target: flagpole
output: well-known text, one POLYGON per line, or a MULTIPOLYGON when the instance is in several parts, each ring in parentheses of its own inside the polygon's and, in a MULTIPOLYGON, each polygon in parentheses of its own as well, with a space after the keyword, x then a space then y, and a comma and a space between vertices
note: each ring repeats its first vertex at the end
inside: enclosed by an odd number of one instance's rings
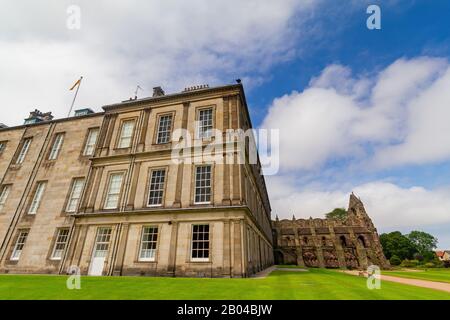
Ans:
POLYGON ((76 92, 73 99, 68 115, 69 118, 70 116, 70 115, 72 111, 74 105, 78 92, 79 89, 81 85, 81 80, 83 79, 82 75, 79 80, 79 84, 77 86, 76 92))

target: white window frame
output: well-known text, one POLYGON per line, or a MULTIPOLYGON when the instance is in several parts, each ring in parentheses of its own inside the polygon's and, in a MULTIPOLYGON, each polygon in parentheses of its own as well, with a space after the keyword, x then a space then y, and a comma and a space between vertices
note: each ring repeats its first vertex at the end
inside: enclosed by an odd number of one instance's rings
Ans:
POLYGON ((161 168, 159 169, 155 169, 151 170, 150 176, 149 179, 149 188, 147 202, 147 207, 159 207, 163 205, 165 193, 165 185, 167 176, 165 168, 161 168), (161 198, 160 199, 160 203, 151 203, 151 199, 161 198), (152 197, 152 193, 158 193, 161 192, 161 197, 152 197), (163 174, 159 176, 153 176, 159 172, 162 172, 163 174), (161 182, 161 178, 162 176, 162 180, 161 182))
POLYGON ((191 261, 196 262, 209 262, 210 260, 211 248, 211 239, 210 235, 211 233, 211 229, 209 224, 194 224, 192 225, 191 234, 192 238, 191 239, 191 253, 190 255, 191 261), (208 235, 208 239, 207 240, 203 239, 194 239, 195 229, 195 227, 206 227, 207 225, 208 231, 206 232, 202 231, 204 232, 197 231, 198 235, 202 234, 202 235, 206 234, 208 235), (199 251, 206 252, 208 253, 208 257, 194 257, 194 251, 199 251), (203 245, 203 248, 194 248, 194 243, 207 243, 208 245, 206 249, 205 249, 203 245))
POLYGON ((123 182, 124 172, 117 172, 115 173, 111 173, 109 177, 107 188, 106 192, 104 205, 104 209, 116 209, 119 207, 120 201, 120 197, 122 189, 123 182), (116 176, 120 176, 120 184, 119 188, 117 192, 111 193, 112 184, 113 182, 113 178, 116 176), (117 196, 117 203, 113 206, 108 206, 109 198, 114 196, 117 196))
POLYGON ((48 158, 48 160, 56 160, 58 156, 62 146, 64 138, 64 133, 57 133, 55 136, 55 138, 50 152, 48 158))
POLYGON ((40 181, 42 182, 37 182, 36 188, 28 211, 28 214, 36 214, 38 210, 44 194, 46 186, 46 181, 40 181))
POLYGON ((65 210, 66 212, 71 213, 76 211, 79 203, 79 201, 81 198, 85 182, 85 178, 75 178, 72 183, 71 185, 71 189, 67 203, 65 210))
POLYGON ((21 150, 17 158, 15 163, 18 164, 22 164, 26 156, 28 151, 31 144, 31 138, 27 138, 23 140, 23 144, 22 145, 21 150))
POLYGON ((159 230, 158 226, 143 226, 142 231, 141 240, 140 238, 139 256, 138 261, 148 262, 152 262, 156 260, 157 248, 159 232, 159 230), (152 253, 149 257, 144 254, 142 254, 146 251, 152 251, 152 253), (152 248, 143 249, 145 244, 149 244, 152 248), (145 236, 147 236, 150 238, 145 239, 145 236), (146 232, 146 230, 150 231, 152 232, 146 232))
POLYGON ((16 240, 16 242, 14 246, 14 248, 11 254, 10 260, 17 261, 19 260, 29 234, 29 230, 21 230, 16 240))
POLYGON ((83 155, 86 156, 91 156, 93 155, 95 151, 95 147, 98 139, 99 129, 100 128, 93 128, 88 130, 88 135, 87 137, 85 146, 83 151, 83 155))
POLYGON ((171 140, 171 136, 173 121, 173 115, 171 114, 164 114, 159 116, 158 125, 158 127, 156 141, 157 144, 162 144, 169 143, 171 140))
POLYGON ((0 141, 0 154, 4 153, 3 152, 6 148, 7 141, 0 141))
POLYGON ((109 250, 110 240, 111 240, 112 228, 110 227, 98 227, 94 246, 93 257, 105 257, 106 259, 106 256, 109 250), (97 255, 100 251, 103 255, 97 255))
POLYGON ((62 228, 58 229, 55 241, 52 252, 51 259, 52 260, 61 260, 64 254, 68 242, 69 234, 70 230, 67 228, 62 228))
POLYGON ((118 145, 117 147, 120 149, 130 148, 132 144, 132 140, 135 126, 135 120, 133 119, 128 119, 130 120, 125 120, 122 122, 119 136, 118 145), (131 124, 130 132, 128 133, 124 130, 126 130, 126 126, 127 124, 131 124), (125 141, 127 142, 125 144, 124 140, 125 141))
POLYGON ((197 114, 197 122, 196 120, 197 126, 197 139, 211 139, 212 135, 213 135, 214 125, 214 111, 213 107, 208 107, 210 108, 206 108, 198 109, 197 114), (202 114, 207 112, 210 113, 210 117, 209 121, 208 121, 204 119, 203 118, 202 114), (207 121, 206 123, 204 122, 207 121))
POLYGON ((10 185, 2 185, 0 191, 0 212, 1 212, 6 202, 11 189, 10 185))
MULTIPOLYGON (((194 178, 194 204, 209 204, 211 203, 211 199, 213 195, 212 185, 213 175, 212 170, 212 165, 208 164, 206 165, 199 165, 195 167, 194 178), (209 168, 209 180, 209 185, 201 186, 197 186, 198 182, 204 181, 208 181, 208 180, 203 179, 199 180, 199 174, 198 170, 201 168, 209 168), (204 200, 200 199, 200 201, 197 201, 197 192, 205 188, 209 188, 209 195, 209 200, 204 200)), ((208 195, 206 192, 204 196, 208 195)), ((199 196, 202 197, 201 193, 199 196)))

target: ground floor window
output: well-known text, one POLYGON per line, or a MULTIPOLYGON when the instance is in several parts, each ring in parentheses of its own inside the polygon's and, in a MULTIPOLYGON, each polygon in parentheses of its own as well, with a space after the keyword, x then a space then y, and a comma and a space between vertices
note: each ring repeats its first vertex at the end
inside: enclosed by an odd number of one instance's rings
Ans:
POLYGON ((156 251, 158 233, 158 229, 155 225, 150 227, 143 227, 141 241, 139 259, 141 261, 155 261, 156 251))
POLYGON ((54 247, 51 258, 55 260, 60 260, 62 257, 65 250, 68 238, 69 233, 69 229, 59 229, 57 235, 54 247))
POLYGON ((22 232, 21 230, 17 239, 11 256, 11 260, 19 260, 20 256, 26 241, 29 231, 27 230, 23 230, 22 232))
POLYGON ((105 257, 106 257, 109 248, 109 244, 111 235, 111 228, 107 228, 103 227, 99 228, 97 233, 96 240, 94 255, 94 258, 105 257))
POLYGON ((209 261, 210 245, 210 226, 207 224, 200 225, 193 225, 192 232, 192 248, 191 257, 192 261, 209 261))

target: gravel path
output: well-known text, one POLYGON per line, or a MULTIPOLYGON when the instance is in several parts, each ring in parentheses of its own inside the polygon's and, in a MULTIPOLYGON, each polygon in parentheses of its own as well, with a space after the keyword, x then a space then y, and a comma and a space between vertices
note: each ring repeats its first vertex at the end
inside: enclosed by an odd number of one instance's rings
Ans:
MULTIPOLYGON (((450 283, 423 280, 415 279, 404 278, 392 276, 385 275, 381 275, 381 280, 389 281, 394 282, 410 285, 433 289, 438 290, 445 291, 450 293, 450 283)), ((362 275, 357 271, 345 271, 345 273, 358 276, 362 275)))

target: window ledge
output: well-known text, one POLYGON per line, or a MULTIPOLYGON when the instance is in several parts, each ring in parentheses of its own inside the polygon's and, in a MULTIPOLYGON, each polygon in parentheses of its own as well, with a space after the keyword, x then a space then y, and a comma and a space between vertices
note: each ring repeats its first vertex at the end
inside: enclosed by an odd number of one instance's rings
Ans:
POLYGON ((155 260, 135 260, 134 263, 145 264, 143 263, 151 264, 155 264, 158 262, 155 260))
POLYGON ((188 262, 192 263, 201 264, 208 264, 212 263, 212 261, 208 259, 209 260, 198 260, 192 259, 188 262))

